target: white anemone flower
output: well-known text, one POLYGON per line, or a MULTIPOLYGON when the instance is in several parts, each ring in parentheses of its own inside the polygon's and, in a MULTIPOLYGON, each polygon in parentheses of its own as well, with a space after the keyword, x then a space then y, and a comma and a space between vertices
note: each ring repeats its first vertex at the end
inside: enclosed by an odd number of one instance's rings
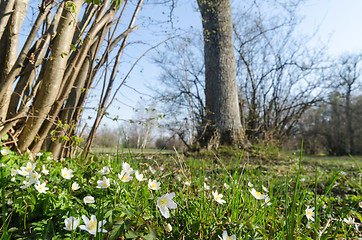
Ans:
POLYGON ((78 183, 77 182, 73 182, 71 187, 73 191, 75 191, 79 189, 80 189, 80 187, 78 183))
POLYGON ((23 189, 30 187, 29 186, 31 185, 29 181, 24 180, 23 183, 25 185, 21 186, 19 187, 23 189))
POLYGON ((61 176, 66 179, 70 180, 74 175, 72 174, 73 170, 69 169, 68 170, 65 166, 65 168, 61 169, 61 176))
POLYGON ((157 206, 159 209, 161 213, 165 218, 170 218, 169 209, 175 209, 177 208, 177 204, 171 199, 174 197, 175 197, 175 193, 173 191, 172 193, 166 194, 158 198, 157 202, 157 206))
POLYGON ((309 207, 308 205, 306 211, 306 216, 308 220, 315 221, 314 217, 315 215, 314 211, 314 207, 310 208, 309 207))
POLYGON ((120 175, 119 173, 118 175, 119 179, 123 182, 128 182, 134 178, 130 176, 130 174, 122 170, 120 175))
POLYGON ((138 169, 135 173, 136 179, 139 181, 144 181, 148 179, 146 178, 144 178, 143 174, 139 173, 138 169))
POLYGON ((250 191, 250 188, 249 191, 256 199, 260 200, 264 199, 269 195, 262 194, 254 189, 253 187, 250 191))
POLYGON ((90 234, 95 235, 96 235, 97 232, 102 232, 100 231, 107 232, 107 230, 103 229, 102 229, 104 225, 106 222, 105 220, 98 222, 95 215, 91 215, 91 218, 89 219, 84 215, 82 215, 82 218, 85 225, 81 225, 79 226, 81 230, 84 230, 89 232, 90 234))
POLYGON ((69 217, 64 220, 65 225, 64 229, 68 231, 72 231, 76 230, 77 226, 78 227, 80 219, 79 218, 69 217))
POLYGON ((155 181, 157 180, 153 180, 149 179, 148 183, 148 187, 153 190, 159 190, 160 188, 160 184, 162 183, 155 181))
POLYGON ((102 175, 106 175, 110 173, 110 168, 108 166, 104 166, 100 171, 100 172, 102 175))
POLYGON ((22 176, 29 176, 29 172, 21 169, 16 171, 18 172, 17 173, 22 176))
POLYGON ((362 202, 359 202, 359 207, 362 208, 362 202))
POLYGON ((2 148, 0 152, 2 156, 5 156, 9 154, 10 153, 9 149, 5 148, 3 148, 3 150, 2 148))
POLYGON ((34 155, 39 157, 43 155, 43 153, 39 152, 34 155))
POLYGON ((354 225, 355 223, 355 219, 351 217, 347 218, 349 219, 344 218, 343 220, 346 224, 350 225, 354 225))
POLYGON ((53 157, 52 156, 48 156, 47 159, 48 161, 53 160, 53 157))
POLYGON ((123 171, 130 175, 131 174, 132 174, 136 171, 132 169, 128 163, 124 162, 123 161, 122 167, 122 171, 123 171))
POLYGON ((224 185, 225 189, 229 189, 231 187, 226 183, 224 183, 224 185))
POLYGON ((29 172, 29 175, 26 177, 29 177, 29 181, 31 184, 34 183, 38 183, 41 176, 42 175, 35 171, 33 172, 29 172))
POLYGON ((248 182, 248 187, 253 187, 253 184, 250 182, 248 182))
POLYGON ((183 184, 187 186, 190 186, 191 185, 191 181, 187 181, 189 180, 183 182, 183 184))
POLYGON ((36 189, 36 191, 37 189, 39 193, 46 193, 47 189, 48 191, 49 189, 50 188, 46 187, 46 183, 45 182, 41 184, 40 183, 39 181, 38 183, 34 185, 36 189))
POLYGON ((11 176, 14 176, 18 174, 18 170, 11 168, 11 176))
POLYGON ((268 195, 264 200, 266 205, 269 206, 271 205, 270 199, 268 195))
POLYGON ((210 186, 208 185, 204 182, 204 189, 206 190, 210 190, 210 186))
POLYGON ((346 224, 350 225, 354 225, 357 231, 359 231, 359 227, 360 223, 355 222, 355 219, 351 217, 347 218, 349 219, 344 218, 343 220, 346 224))
POLYGON ((222 199, 223 195, 222 194, 218 194, 218 193, 217 189, 214 193, 213 191, 212 193, 214 197, 214 200, 219 203, 222 204, 226 203, 226 201, 222 199))
POLYGON ((98 180, 97 183, 98 184, 97 188, 108 188, 110 185, 110 179, 107 179, 104 175, 103 180, 98 180))
POLYGON ((22 175, 24 174, 18 173, 21 175, 25 176, 29 175, 30 171, 31 172, 35 169, 36 165, 36 163, 32 164, 31 162, 28 162, 26 166, 27 167, 20 167, 21 171, 21 172, 26 173, 26 172, 29 174, 22 175))
POLYGON ((228 236, 227 230, 226 232, 224 229, 222 237, 221 236, 217 236, 220 238, 218 239, 225 240, 236 240, 236 235, 234 235, 228 236))
POLYGON ((262 187, 263 191, 268 192, 270 191, 266 188, 266 187, 262 185, 262 187))
POLYGON ((86 196, 86 198, 85 196, 83 200, 85 204, 94 203, 95 202, 94 197, 90 196, 86 196))
POLYGON ((5 167, 6 165, 2 163, 0 163, 0 167, 5 167))
POLYGON ((43 166, 42 164, 42 171, 41 171, 44 175, 48 175, 49 174, 49 170, 46 169, 44 164, 43 166))
POLYGON ((155 170, 150 166, 149 165, 149 169, 152 174, 155 174, 156 172, 156 170, 155 170))

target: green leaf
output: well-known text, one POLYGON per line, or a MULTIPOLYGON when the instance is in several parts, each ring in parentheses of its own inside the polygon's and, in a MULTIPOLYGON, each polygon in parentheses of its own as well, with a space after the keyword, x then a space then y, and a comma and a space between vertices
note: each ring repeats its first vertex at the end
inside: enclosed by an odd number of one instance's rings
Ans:
POLYGON ((7 141, 9 138, 9 136, 10 135, 6 134, 1 137, 1 141, 7 141))
POLYGON ((124 221, 118 221, 116 222, 115 222, 110 233, 109 239, 112 240, 114 240, 118 238, 116 237, 122 236, 124 234, 125 230, 124 225, 124 221))

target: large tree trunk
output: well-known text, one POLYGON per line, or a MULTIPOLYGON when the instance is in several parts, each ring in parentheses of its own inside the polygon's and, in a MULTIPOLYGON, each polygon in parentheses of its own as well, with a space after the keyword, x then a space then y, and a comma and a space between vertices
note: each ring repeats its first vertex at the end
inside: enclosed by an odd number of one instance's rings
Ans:
POLYGON ((198 0, 198 3, 202 17, 204 41, 205 75, 206 87, 205 86, 206 104, 206 118, 204 122, 206 130, 200 142, 205 146, 217 148, 220 144, 225 145, 239 144, 243 145, 244 132, 242 128, 239 109, 236 79, 236 68, 233 43, 232 40, 232 15, 231 11, 230 0, 198 0))

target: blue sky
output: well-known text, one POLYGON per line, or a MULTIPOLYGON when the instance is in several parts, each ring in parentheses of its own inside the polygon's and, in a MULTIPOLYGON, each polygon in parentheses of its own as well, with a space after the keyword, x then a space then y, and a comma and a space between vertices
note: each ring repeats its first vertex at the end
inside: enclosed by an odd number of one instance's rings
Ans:
MULTIPOLYGON (((354 53, 362 51, 362 30, 360 26, 362 22, 362 0, 309 0, 300 8, 299 15, 304 18, 298 29, 298 33, 302 35, 309 35, 316 32, 314 39, 307 44, 312 48, 322 43, 327 44, 327 51, 330 56, 335 57, 346 52, 354 53)), ((173 30, 169 23, 159 24, 154 20, 165 21, 169 20, 169 8, 162 5, 149 5, 145 4, 139 14, 136 24, 140 24, 140 29, 130 34, 129 45, 126 49, 119 70, 121 79, 127 73, 134 62, 149 48, 167 39, 170 33, 177 29, 177 33, 187 35, 187 31, 191 28, 201 30, 201 22, 200 15, 197 11, 197 7, 196 0, 179 0, 173 13, 173 30)), ((155 53, 155 49, 141 59, 130 75, 126 83, 132 88, 122 87, 117 97, 117 101, 110 109, 111 117, 118 116, 122 119, 131 119, 135 117, 134 109, 138 108, 142 104, 147 107, 147 97, 140 94, 138 92, 152 94, 148 86, 155 86, 160 75, 160 71, 156 65, 152 64, 151 58, 155 53), (137 91, 131 89, 137 89, 137 91)), ((126 16, 130 16, 137 0, 132 0, 129 4, 129 11, 126 16)), ((86 111, 84 117, 95 115, 93 111, 86 111)), ((93 104, 98 101, 96 97, 92 97, 89 101, 93 104)), ((96 96, 101 90, 95 89, 91 96, 96 96)), ((116 125, 108 120, 103 121, 108 125, 116 125)), ((236 5, 242 0, 233 0, 233 4, 236 5)), ((126 27, 128 24, 128 20, 122 23, 126 27)), ((32 13, 30 9, 28 15, 32 13)))
POLYGON ((328 53, 332 56, 337 56, 346 52, 354 53, 355 52, 360 52, 362 47, 362 30, 360 26, 362 21, 362 16, 361 12, 362 6, 362 1, 358 0, 315 0, 311 1, 302 8, 300 13, 305 16, 303 23, 300 27, 301 32, 309 33, 318 28, 318 32, 315 39, 317 41, 319 40, 328 43, 328 53))
MULTIPOLYGON (((362 16, 361 12, 362 6, 362 0, 310 0, 300 8, 299 15, 305 18, 297 29, 298 33, 302 35, 308 35, 316 33, 312 41, 307 44, 312 48, 321 44, 327 44, 327 54, 336 57, 346 52, 357 52, 361 51, 362 45, 362 30, 360 26, 362 16)), ((170 24, 164 24, 161 31, 159 25, 154 24, 150 21, 147 21, 148 17, 155 19, 167 20, 168 9, 161 6, 151 6, 145 5, 139 16, 139 24, 145 23, 145 19, 148 26, 142 27, 130 37, 130 41, 142 41, 146 42, 151 46, 156 44, 166 39, 167 35, 162 30, 170 29, 170 24)), ((153 54, 151 53, 141 60, 127 82, 127 84, 141 92, 147 93, 151 93, 148 87, 156 84, 160 73, 156 65, 152 64, 150 58, 153 54)), ((196 4, 193 0, 180 1, 173 12, 174 29, 181 28, 187 31, 192 25, 194 29, 201 29, 201 20, 196 8, 196 4)), ((115 104, 113 113, 117 112, 117 115, 124 119, 131 119, 135 117, 132 107, 136 108, 140 107, 139 103, 144 104, 147 108, 147 98, 128 88, 123 88, 120 93, 120 103, 115 104)), ((130 47, 127 53, 133 57, 141 55, 148 47, 144 45, 137 45, 130 47)), ((104 123, 111 124, 108 120, 104 123)), ((235 0, 234 4, 239 1, 235 0)))

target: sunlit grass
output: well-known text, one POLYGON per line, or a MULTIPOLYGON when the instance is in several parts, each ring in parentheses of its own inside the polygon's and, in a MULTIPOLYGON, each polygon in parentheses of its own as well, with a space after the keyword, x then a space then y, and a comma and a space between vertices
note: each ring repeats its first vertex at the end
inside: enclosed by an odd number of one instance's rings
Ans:
POLYGON ((360 214, 361 190, 360 183, 359 160, 350 160, 346 165, 335 160, 316 163, 313 159, 303 157, 301 153, 289 156, 275 162, 256 159, 236 149, 232 156, 213 153, 188 156, 177 154, 166 157, 161 155, 150 158, 144 155, 126 153, 116 157, 104 156, 94 156, 88 159, 65 159, 56 161, 51 158, 49 153, 39 154, 33 163, 26 156, 20 157, 12 152, 1 156, 2 166, 2 224, 0 232, 3 239, 161 239, 222 239, 235 235, 236 239, 331 239, 335 238, 356 239, 361 236, 358 228, 362 219, 360 214), (11 176, 11 169, 22 169, 30 174, 11 176), (31 182, 29 187, 24 187, 24 180, 31 182))

